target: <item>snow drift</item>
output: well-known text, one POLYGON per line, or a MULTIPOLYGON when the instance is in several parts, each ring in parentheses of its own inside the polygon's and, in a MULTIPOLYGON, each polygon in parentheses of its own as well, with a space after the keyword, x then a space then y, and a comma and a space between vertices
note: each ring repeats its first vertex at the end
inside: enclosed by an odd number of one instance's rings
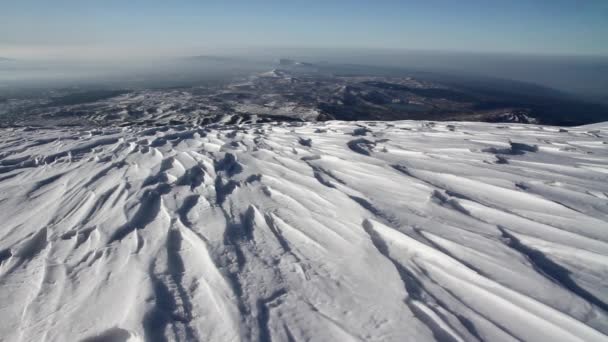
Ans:
POLYGON ((81 129, 75 128, 35 129, 5 129, 0 132, 0 335, 4 341, 154 341, 173 340, 236 341, 607 341, 608 330, 608 124, 566 129, 540 126, 417 122, 394 122, 257 124, 237 126, 81 129))

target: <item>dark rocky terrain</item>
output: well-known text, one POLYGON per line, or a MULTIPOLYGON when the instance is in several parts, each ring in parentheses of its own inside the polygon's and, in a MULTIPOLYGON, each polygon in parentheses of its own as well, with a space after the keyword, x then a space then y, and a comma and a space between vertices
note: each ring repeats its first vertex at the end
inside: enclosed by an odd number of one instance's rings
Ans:
POLYGON ((233 78, 229 81, 181 86, 147 88, 135 87, 72 87, 39 91, 32 95, 12 94, 0 96, 0 125, 98 125, 115 124, 119 125, 148 124, 158 125, 188 123, 202 125, 217 123, 230 123, 279 121, 374 120, 426 120, 534 123, 556 125, 579 125, 608 120, 608 106, 588 103, 557 91, 526 83, 511 81, 426 73, 388 70, 363 66, 311 64, 282 59, 276 68, 268 72, 233 78))

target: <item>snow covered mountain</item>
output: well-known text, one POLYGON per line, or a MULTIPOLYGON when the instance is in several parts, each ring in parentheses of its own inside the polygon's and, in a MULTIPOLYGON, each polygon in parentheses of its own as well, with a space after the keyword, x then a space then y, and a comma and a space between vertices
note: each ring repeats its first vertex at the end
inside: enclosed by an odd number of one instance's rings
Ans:
POLYGON ((506 124, 411 122, 329 122, 321 123, 293 123, 203 127, 187 126, 105 128, 96 130, 73 128, 38 129, 14 128, 0 130, 0 339, 7 341, 429 341, 608 341, 608 123, 565 130, 546 126, 506 124))

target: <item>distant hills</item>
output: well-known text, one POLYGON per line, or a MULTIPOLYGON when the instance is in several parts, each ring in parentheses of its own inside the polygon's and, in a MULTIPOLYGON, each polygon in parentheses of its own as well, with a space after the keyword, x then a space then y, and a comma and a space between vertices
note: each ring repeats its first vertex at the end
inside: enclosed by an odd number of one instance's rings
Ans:
POLYGON ((243 61, 244 59, 236 57, 221 56, 207 55, 200 55, 198 56, 189 56, 184 58, 185 60, 192 61, 198 61, 217 62, 232 62, 243 61))

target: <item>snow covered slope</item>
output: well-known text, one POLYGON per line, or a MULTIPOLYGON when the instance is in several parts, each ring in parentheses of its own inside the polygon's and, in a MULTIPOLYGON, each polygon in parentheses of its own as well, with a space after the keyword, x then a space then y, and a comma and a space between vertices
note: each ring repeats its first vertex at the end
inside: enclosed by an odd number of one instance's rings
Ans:
POLYGON ((160 341, 164 340, 239 341, 608 341, 608 123, 566 131, 553 127, 465 123, 402 122, 340 122, 245 125, 209 128, 178 126, 159 128, 76 129, 5 129, 0 132, 0 339, 7 341, 160 341))

